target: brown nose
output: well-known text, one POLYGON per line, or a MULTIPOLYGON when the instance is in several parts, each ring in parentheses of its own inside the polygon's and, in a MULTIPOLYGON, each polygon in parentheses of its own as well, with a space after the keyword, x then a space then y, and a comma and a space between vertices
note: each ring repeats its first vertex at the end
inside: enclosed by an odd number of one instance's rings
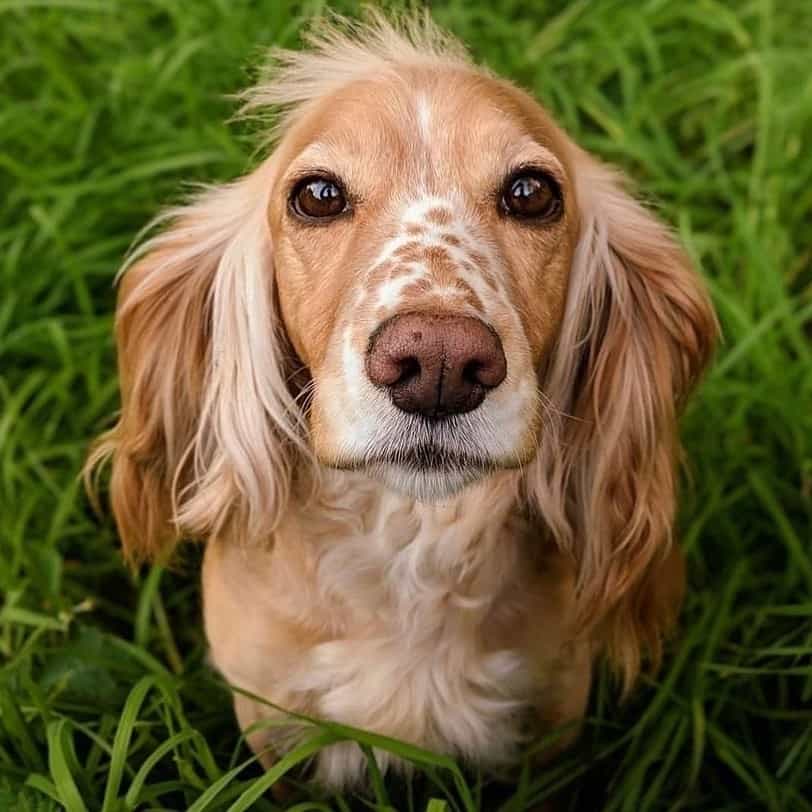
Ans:
POLYGON ((374 384, 388 389, 395 405, 401 410, 434 418, 469 412, 481 405, 488 390, 498 387, 506 376, 506 360, 499 336, 483 322, 473 317, 413 313, 394 316, 383 323, 371 338, 366 360, 367 375, 374 384))

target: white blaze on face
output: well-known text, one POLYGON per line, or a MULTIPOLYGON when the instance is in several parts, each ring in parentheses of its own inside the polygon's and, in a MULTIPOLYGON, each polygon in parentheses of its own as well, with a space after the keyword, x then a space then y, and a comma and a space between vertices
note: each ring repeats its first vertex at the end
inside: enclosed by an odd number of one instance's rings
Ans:
POLYGON ((378 306, 394 316, 402 302, 401 294, 417 281, 428 280, 425 293, 429 297, 450 300, 464 298, 467 289, 473 292, 482 304, 483 311, 478 314, 488 322, 498 309, 506 312, 512 310, 498 270, 499 264, 495 249, 483 236, 475 224, 466 218, 466 208, 461 201, 452 197, 421 192, 403 204, 392 236, 384 243, 369 270, 363 283, 378 306), (432 279, 431 250, 439 250, 448 260, 443 279, 432 279), (372 284, 368 280, 385 265, 389 266, 387 272, 372 284), (490 286, 485 280, 485 274, 493 282, 490 286), (452 280, 448 279, 451 270, 452 280))
POLYGON ((432 146, 431 131, 432 117, 430 105, 428 99, 423 94, 417 97, 416 105, 418 128, 419 136, 424 145, 428 148, 432 146))
POLYGON ((409 285, 426 277, 428 272, 422 263, 409 263, 413 266, 410 271, 394 278, 387 279, 378 287, 377 294, 377 305, 388 310, 395 310, 400 301, 402 291, 409 285))

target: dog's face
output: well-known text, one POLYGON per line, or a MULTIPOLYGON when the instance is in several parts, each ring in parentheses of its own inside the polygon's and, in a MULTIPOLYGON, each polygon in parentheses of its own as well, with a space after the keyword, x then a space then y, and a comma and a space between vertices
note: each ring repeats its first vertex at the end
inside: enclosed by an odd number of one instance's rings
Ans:
POLYGON ((522 465, 535 454, 542 414, 537 373, 560 327, 576 235, 577 213, 565 142, 536 105, 509 85, 468 72, 413 67, 395 77, 356 82, 316 104, 299 119, 276 152, 280 172, 274 183, 269 213, 279 305, 287 337, 311 375, 308 415, 316 456, 327 466, 362 469, 394 486, 424 498, 443 497, 491 469, 522 465))

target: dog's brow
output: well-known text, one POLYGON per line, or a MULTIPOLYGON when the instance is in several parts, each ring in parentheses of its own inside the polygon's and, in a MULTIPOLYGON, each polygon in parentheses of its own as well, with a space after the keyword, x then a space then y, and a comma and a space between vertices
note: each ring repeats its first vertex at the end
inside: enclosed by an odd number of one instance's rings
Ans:
POLYGON ((319 141, 315 141, 307 145, 291 162, 290 169, 297 172, 302 166, 333 166, 339 159, 338 151, 328 143, 319 141))
POLYGON ((560 184, 564 183, 566 176, 565 170, 559 158, 552 150, 529 137, 522 141, 508 161, 509 167, 519 167, 523 165, 533 164, 547 171, 560 184))

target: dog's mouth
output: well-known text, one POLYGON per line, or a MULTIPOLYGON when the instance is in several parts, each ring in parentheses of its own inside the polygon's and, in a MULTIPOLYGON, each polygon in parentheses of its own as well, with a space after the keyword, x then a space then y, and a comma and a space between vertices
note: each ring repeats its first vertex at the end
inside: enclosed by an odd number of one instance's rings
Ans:
POLYGON ((334 457, 326 464, 333 468, 362 473, 400 493, 423 502, 436 503, 451 498, 467 486, 504 470, 520 468, 527 459, 520 453, 495 455, 486 442, 479 442, 475 432, 466 432, 465 427, 412 425, 409 429, 402 428, 396 432, 388 432, 350 455, 338 459, 334 457))
POLYGON ((332 462, 333 467, 349 470, 372 470, 379 471, 384 468, 393 468, 412 475, 429 474, 434 475, 443 474, 478 473, 500 467, 479 440, 478 431, 471 428, 467 421, 451 418, 432 422, 413 419, 404 424, 389 425, 375 438, 356 450, 354 454, 332 462))
POLYGON ((402 445, 369 453, 348 467, 361 471, 383 483, 394 490, 420 501, 429 502, 442 501, 451 497, 469 484, 482 479, 500 467, 491 459, 482 454, 457 449, 435 442, 419 442, 406 446, 402 445))
POLYGON ((414 473, 426 472, 437 473, 447 472, 452 473, 481 471, 496 467, 494 462, 482 455, 449 448, 439 443, 424 442, 413 445, 375 452, 359 460, 356 467, 364 467, 389 465, 408 470, 414 473))

